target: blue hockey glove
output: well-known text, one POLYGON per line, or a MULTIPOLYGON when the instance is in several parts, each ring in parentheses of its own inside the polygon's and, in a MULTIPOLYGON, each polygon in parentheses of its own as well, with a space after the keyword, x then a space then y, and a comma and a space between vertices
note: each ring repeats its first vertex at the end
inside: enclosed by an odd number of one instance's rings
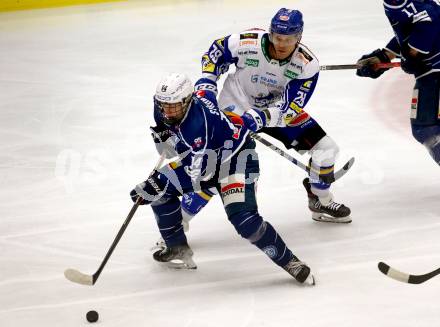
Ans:
POLYGON ((167 185, 158 177, 159 175, 158 171, 154 171, 146 181, 137 185, 130 193, 131 198, 133 202, 136 202, 140 196, 141 200, 140 205, 146 205, 158 200, 162 197, 167 185))
POLYGON ((244 113, 241 117, 243 121, 243 125, 250 130, 254 132, 256 132, 262 128, 266 126, 267 117, 263 111, 259 111, 251 109, 244 113))
POLYGON ((362 77, 369 77, 375 79, 382 75, 386 71, 390 68, 380 68, 378 69, 374 68, 374 64, 381 63, 387 63, 391 62, 390 58, 386 54, 384 49, 377 49, 372 52, 368 54, 364 55, 358 60, 357 64, 363 65, 362 67, 357 69, 356 74, 362 77))

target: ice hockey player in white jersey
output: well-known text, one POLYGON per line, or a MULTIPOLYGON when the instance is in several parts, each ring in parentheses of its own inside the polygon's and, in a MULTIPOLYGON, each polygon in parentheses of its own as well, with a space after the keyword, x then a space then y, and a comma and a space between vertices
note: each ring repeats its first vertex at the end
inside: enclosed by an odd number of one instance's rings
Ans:
MULTIPOLYGON (((215 82, 229 69, 232 64, 236 66, 236 72, 227 76, 218 100, 220 109, 241 116, 248 128, 255 132, 263 132, 281 141, 288 150, 292 148, 301 153, 310 152, 310 176, 303 181, 308 195, 309 207, 313 214, 313 219, 326 222, 347 223, 351 222, 350 209, 344 205, 334 201, 329 187, 334 180, 334 166, 336 156, 339 150, 337 145, 311 116, 303 110, 312 95, 317 83, 319 72, 319 62, 312 52, 300 42, 303 30, 303 19, 300 11, 281 8, 271 20, 269 32, 259 29, 254 29, 220 38, 214 41, 209 49, 202 57, 202 76, 215 82)), ((203 190, 202 192, 186 194, 182 202, 185 220, 188 220, 205 206, 213 194, 212 190, 203 190)))

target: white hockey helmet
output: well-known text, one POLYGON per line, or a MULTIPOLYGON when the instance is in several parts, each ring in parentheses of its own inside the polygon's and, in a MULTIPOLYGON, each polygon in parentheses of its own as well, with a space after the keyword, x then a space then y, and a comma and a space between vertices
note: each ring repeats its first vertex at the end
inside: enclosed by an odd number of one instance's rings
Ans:
POLYGON ((184 74, 176 73, 170 73, 161 79, 156 88, 155 97, 154 95, 155 104, 162 114, 164 122, 170 124, 174 123, 182 119, 191 101, 193 90, 193 84, 189 77, 184 74), (170 108, 172 104, 175 104, 174 110, 170 109, 170 113, 166 113, 167 110, 163 107, 170 108))

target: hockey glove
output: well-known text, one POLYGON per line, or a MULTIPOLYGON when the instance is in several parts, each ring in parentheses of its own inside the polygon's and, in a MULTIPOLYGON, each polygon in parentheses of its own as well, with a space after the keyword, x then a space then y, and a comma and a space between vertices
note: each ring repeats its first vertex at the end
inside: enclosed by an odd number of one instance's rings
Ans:
POLYGON ((251 109, 245 113, 241 116, 243 123, 244 126, 253 132, 257 132, 258 131, 262 128, 266 126, 267 119, 266 115, 263 111, 259 111, 251 109))
POLYGON ((377 49, 372 52, 368 54, 364 55, 358 60, 357 64, 361 64, 363 66, 357 69, 356 74, 362 77, 369 77, 375 79, 382 75, 386 71, 390 68, 374 68, 374 64, 381 63, 387 63, 391 62, 390 58, 387 55, 384 49, 377 49))
POLYGON ((175 157, 179 152, 177 148, 178 140, 177 136, 171 131, 167 128, 159 125, 155 127, 150 127, 152 132, 151 134, 155 143, 156 148, 159 154, 164 156, 168 159, 175 157))
POLYGON ((130 193, 131 198, 133 202, 137 201, 139 197, 142 199, 140 205, 147 205, 160 199, 163 195, 166 190, 167 186, 160 178, 159 172, 154 171, 146 181, 137 185, 130 193))
POLYGON ((172 132, 167 128, 165 126, 159 125, 158 126, 152 127, 150 127, 151 132, 152 131, 151 135, 155 143, 158 144, 156 143, 166 142, 171 135, 172 137, 172 132))
POLYGON ((408 57, 406 58, 402 57, 401 60, 401 67, 404 72, 408 74, 412 74, 421 73, 428 70, 428 68, 423 62, 420 58, 408 57))

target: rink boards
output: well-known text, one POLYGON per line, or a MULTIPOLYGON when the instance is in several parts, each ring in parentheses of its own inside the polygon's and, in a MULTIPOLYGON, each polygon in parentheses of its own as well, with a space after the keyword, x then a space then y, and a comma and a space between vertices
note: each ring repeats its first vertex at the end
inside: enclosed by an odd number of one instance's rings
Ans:
POLYGON ((45 8, 66 6, 88 4, 92 4, 97 3, 108 2, 125 1, 123 0, 2 0, 0 3, 0 12, 5 11, 25 10, 30 9, 36 9, 45 8))

